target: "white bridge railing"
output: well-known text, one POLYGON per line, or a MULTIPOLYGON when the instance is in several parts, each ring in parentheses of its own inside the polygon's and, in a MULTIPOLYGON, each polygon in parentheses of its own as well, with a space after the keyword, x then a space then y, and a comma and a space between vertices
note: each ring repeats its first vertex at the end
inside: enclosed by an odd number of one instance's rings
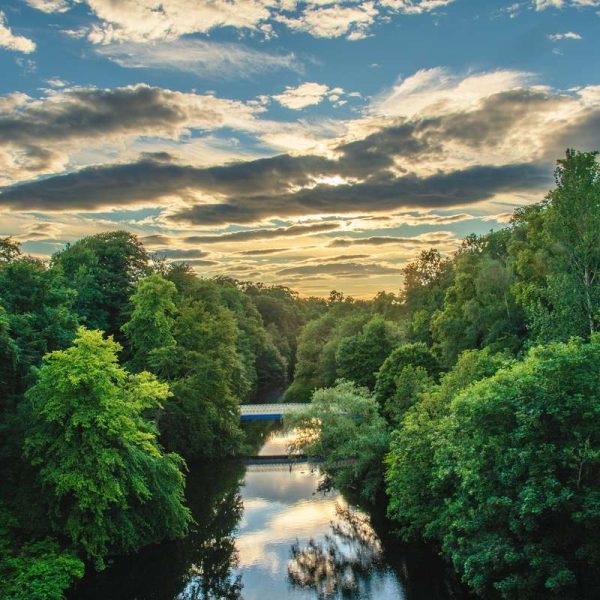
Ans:
POLYGON ((300 411, 308 406, 307 404, 293 403, 281 403, 277 404, 250 404, 240 405, 240 412, 242 420, 261 419, 266 419, 271 418, 278 419, 287 414, 300 411))

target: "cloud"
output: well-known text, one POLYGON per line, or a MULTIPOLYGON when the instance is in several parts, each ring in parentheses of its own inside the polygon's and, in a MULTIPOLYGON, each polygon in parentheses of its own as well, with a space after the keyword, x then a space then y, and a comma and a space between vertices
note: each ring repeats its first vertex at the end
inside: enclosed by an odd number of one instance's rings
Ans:
MULTIPOLYGON (((392 211, 427 211, 469 206, 501 195, 536 194, 551 184, 550 165, 569 145, 593 144, 600 132, 600 93, 592 87, 562 92, 540 87, 514 87, 524 75, 494 72, 488 77, 483 74, 468 75, 463 82, 453 75, 433 89, 439 101, 432 106, 418 101, 405 115, 384 116, 374 107, 365 116, 347 123, 347 135, 330 144, 326 154, 285 154, 206 167, 159 154, 147 155, 136 161, 90 166, 67 174, 5 187, 0 194, 0 204, 15 210, 97 210, 102 207, 142 204, 168 208, 163 217, 176 222, 207 226, 262 223, 274 217, 380 214, 392 211), (452 90, 460 90, 458 98, 448 103, 452 90), (499 90, 502 81, 509 89, 499 90)), ((214 128, 223 123, 256 132, 276 124, 259 120, 253 107, 208 96, 183 94, 143 87, 119 93, 147 99, 120 113, 114 108, 104 118, 104 129, 85 111, 68 133, 84 130, 89 135, 147 126, 149 131, 180 136, 192 122, 214 128), (156 107, 153 98, 162 98, 156 107)), ((44 149, 51 147, 52 135, 59 139, 59 126, 50 102, 41 105, 44 120, 25 103, 22 129, 13 123, 14 136, 25 148, 39 130, 44 149)), ((421 73, 410 85, 418 96, 431 85, 430 75, 421 73)), ((439 223, 470 218, 467 212, 457 216, 424 217, 439 223)), ((22 98, 5 98, 6 105, 20 105, 22 98)), ((412 100, 405 88, 401 95, 410 107, 412 100)), ((106 95, 118 109, 110 93, 97 91, 93 97, 106 95)))
POLYGON ((194 74, 200 77, 210 77, 220 79, 249 78, 257 74, 282 69, 300 71, 301 67, 294 54, 274 54, 254 49, 238 44, 201 40, 180 40, 171 41, 158 41, 151 44, 130 42, 114 43, 98 46, 96 53, 125 68, 162 69, 175 69, 194 74))
POLYGON ((289 251, 289 248, 272 248, 268 249, 254 249, 242 251, 239 251, 238 254, 248 256, 262 256, 274 254, 289 251))
POLYGON ((577 33, 573 32, 568 32, 564 33, 560 33, 550 34, 547 36, 550 40, 555 42, 565 40, 581 40, 583 39, 581 35, 577 33))
POLYGON ((325 263, 310 265, 298 265, 277 271, 277 275, 283 276, 296 275, 308 276, 313 275, 328 275, 338 277, 347 277, 351 278, 362 277, 369 277, 375 275, 383 275, 402 274, 402 268, 375 263, 337 262, 325 263))
MULTIPOLYGON (((48 92, 47 96, 37 100, 21 94, 0 98, 0 104, 10 105, 11 110, 0 114, 0 170, 9 181, 29 178, 33 174, 55 172, 63 169, 69 161, 72 152, 79 151, 82 141, 87 141, 86 150, 92 154, 92 148, 127 139, 149 136, 178 140, 192 129, 209 131, 225 127, 254 129, 258 109, 235 100, 220 99, 214 96, 180 92, 139 84, 131 86, 103 89, 92 87, 77 87, 48 92)), ((95 152, 96 162, 99 153, 95 152)))
POLYGON ((270 17, 272 4, 271 0, 162 0, 159 11, 154 0, 137 0, 133 2, 115 2, 111 0, 87 0, 87 4, 100 21, 85 30, 88 38, 94 44, 105 44, 117 41, 140 42, 152 40, 173 40, 187 34, 198 33, 206 33, 216 28, 229 27, 253 29, 270 17))
POLYGON ((4 12, 0 11, 0 47, 9 50, 29 54, 35 51, 37 45, 33 41, 26 37, 20 35, 14 34, 10 27, 8 26, 4 12))
POLYGON ((411 237, 389 236, 374 236, 359 238, 337 238, 331 241, 328 245, 335 248, 346 247, 357 245, 367 245, 378 246, 387 245, 408 246, 412 247, 425 245, 429 246, 445 242, 456 242, 455 235, 451 232, 440 231, 411 237))
POLYGON ((183 260, 173 260, 167 261, 173 264, 186 264, 192 266, 201 266, 210 267, 214 266, 219 265, 218 261, 201 259, 191 258, 187 258, 183 260))
POLYGON ((278 36, 274 25, 283 25, 296 32, 303 32, 318 38, 337 38, 343 36, 352 41, 363 39, 370 35, 370 28, 377 22, 386 22, 396 14, 415 15, 432 12, 451 4, 454 0, 373 0, 362 2, 350 0, 163 0, 158 7, 154 0, 119 1, 106 0, 26 0, 29 5, 47 13, 62 12, 81 3, 85 3, 95 18, 93 22, 67 34, 76 37, 85 37, 94 44, 105 45, 117 42, 130 42, 141 43, 176 40, 191 34, 206 34, 215 29, 231 27, 240 30, 247 30, 269 39, 278 36))
POLYGON ((67 0, 25 0, 26 3, 33 8, 48 13, 59 13, 67 11, 70 7, 67 0))
POLYGON ((583 8, 600 6, 600 0, 533 0, 533 3, 537 11, 542 11, 550 8, 561 9, 566 7, 583 8))
POLYGON ((190 236, 183 239, 187 243, 211 243, 234 242, 246 241, 287 237, 295 237, 332 231, 339 228, 341 224, 328 222, 329 223, 321 223, 303 224, 267 229, 266 228, 226 233, 218 235, 200 236, 190 236))
POLYGON ((154 234, 148 235, 141 237, 142 244, 153 246, 160 245, 166 245, 172 243, 172 238, 169 237, 162 234, 154 234))
POLYGON ((394 10, 394 11, 406 14, 422 14, 427 12, 431 12, 449 5, 453 3, 456 0, 381 0, 381 4, 394 10))
POLYGON ((437 67, 429 69, 423 69, 400 81, 390 89, 375 99, 370 108, 371 114, 384 117, 397 116, 411 117, 420 114, 440 114, 450 112, 459 108, 463 110, 494 94, 521 88, 531 82, 532 78, 531 74, 518 71, 499 70, 462 76, 443 67, 437 67))
POLYGON ((343 93, 342 88, 331 88, 327 85, 313 82, 306 82, 296 87, 287 87, 283 93, 271 97, 287 108, 294 110, 300 110, 309 106, 319 104, 329 96, 336 96, 339 100, 339 95, 343 93))
POLYGON ((364 182, 349 185, 335 186, 321 185, 286 194, 231 197, 226 203, 201 204, 179 210, 170 218, 174 221, 208 225, 223 224, 229 222, 255 222, 270 217, 292 217, 304 215, 333 214, 342 210, 346 213, 391 210, 401 208, 425 208, 462 206, 476 203, 493 197, 499 193, 512 193, 533 188, 544 189, 551 181, 547 168, 533 164, 516 164, 498 167, 488 166, 475 166, 467 169, 421 177, 411 174, 400 177, 395 177, 382 173, 364 182))
POLYGON ((153 249, 153 253, 157 254, 166 258, 175 259, 192 259, 203 258, 210 255, 208 252, 197 249, 179 249, 163 248, 153 249))
POLYGON ((324 7, 320 6, 312 6, 307 8, 296 17, 290 17, 283 15, 276 16, 275 20, 284 24, 292 30, 308 33, 314 37, 321 38, 333 38, 346 36, 351 40, 357 40, 366 37, 368 29, 375 21, 378 11, 374 2, 363 2, 357 5, 346 6, 339 4, 324 7))

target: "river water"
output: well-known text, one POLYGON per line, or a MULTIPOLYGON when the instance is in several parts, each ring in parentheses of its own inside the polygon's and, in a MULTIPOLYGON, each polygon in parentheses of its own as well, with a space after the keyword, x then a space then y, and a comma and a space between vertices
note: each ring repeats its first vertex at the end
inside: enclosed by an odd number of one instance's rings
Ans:
POLYGON ((408 548, 395 541, 382 514, 377 511, 368 514, 355 507, 337 490, 323 489, 321 473, 306 463, 282 464, 268 456, 285 454, 288 438, 276 428, 267 427, 259 431, 261 459, 252 461, 231 461, 191 466, 185 495, 196 522, 185 539, 144 549, 137 554, 117 559, 105 572, 87 575, 72 593, 71 598, 87 600, 192 600, 198 599, 293 600, 329 598, 433 600, 463 597, 447 568, 433 555, 422 549, 408 548))

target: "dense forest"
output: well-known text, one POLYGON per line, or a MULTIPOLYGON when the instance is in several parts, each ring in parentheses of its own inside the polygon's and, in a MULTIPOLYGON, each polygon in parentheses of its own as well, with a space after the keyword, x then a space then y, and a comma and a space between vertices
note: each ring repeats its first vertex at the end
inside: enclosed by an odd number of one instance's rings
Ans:
POLYGON ((152 257, 134 235, 120 231, 91 236, 69 245, 46 262, 26 255, 11 237, 0 241, 0 521, 0 596, 11 600, 58 599, 88 569, 104 569, 108 558, 186 534, 192 520, 184 500, 186 461, 237 455, 248 443, 239 424, 239 405, 283 393, 285 402, 307 402, 307 409, 287 421, 300 431, 296 446, 324 460, 323 469, 332 484, 369 502, 385 501, 400 538, 434 544, 476 594, 486 598, 597 598, 600 594, 600 336, 600 171, 596 154, 570 151, 556 169, 556 186, 542 202, 518 209, 506 229, 467 237, 451 257, 433 249, 424 251, 403 268, 402 289, 363 302, 333 291, 327 299, 301 297, 284 287, 200 277, 184 264, 168 264, 152 257))

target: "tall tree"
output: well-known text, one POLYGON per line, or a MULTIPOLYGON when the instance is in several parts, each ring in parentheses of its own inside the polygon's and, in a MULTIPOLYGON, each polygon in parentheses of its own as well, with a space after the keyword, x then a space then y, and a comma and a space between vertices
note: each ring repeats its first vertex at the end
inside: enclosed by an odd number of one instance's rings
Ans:
POLYGON ((154 350, 174 346, 175 342, 172 331, 176 309, 175 300, 177 293, 177 288, 172 282, 165 280, 160 274, 153 274, 139 281, 134 293, 131 298, 133 309, 130 320, 123 325, 122 329, 126 336, 129 344, 131 357, 129 363, 130 367, 135 371, 150 370, 150 355, 154 350))
POLYGON ((157 433, 153 424, 144 418, 145 411, 157 409, 170 395, 168 388, 146 372, 131 376, 118 365, 117 354, 121 347, 110 338, 104 338, 101 332, 80 328, 73 346, 66 350, 52 352, 45 357, 37 383, 25 394, 31 406, 31 424, 25 443, 25 454, 38 471, 50 510, 52 525, 58 533, 64 533, 101 569, 107 554, 131 551, 150 543, 183 535, 187 529, 189 514, 183 503, 183 461, 178 455, 163 453, 156 439, 157 433))
POLYGON ((573 325, 572 333, 582 333, 593 334, 598 327, 598 311, 600 307, 600 165, 597 152, 579 152, 568 149, 565 159, 559 160, 555 175, 557 187, 549 193, 546 202, 545 228, 555 265, 554 271, 550 277, 550 283, 553 296, 559 295, 563 301, 555 303, 563 313, 563 318, 570 320, 573 325))
POLYGON ((99 234, 81 239, 53 256, 52 264, 61 269, 73 289, 77 291, 75 308, 88 328, 102 330, 118 339, 122 339, 121 327, 129 319, 131 307, 130 300, 138 280, 149 273, 149 258, 142 244, 135 235, 122 231, 99 234))

